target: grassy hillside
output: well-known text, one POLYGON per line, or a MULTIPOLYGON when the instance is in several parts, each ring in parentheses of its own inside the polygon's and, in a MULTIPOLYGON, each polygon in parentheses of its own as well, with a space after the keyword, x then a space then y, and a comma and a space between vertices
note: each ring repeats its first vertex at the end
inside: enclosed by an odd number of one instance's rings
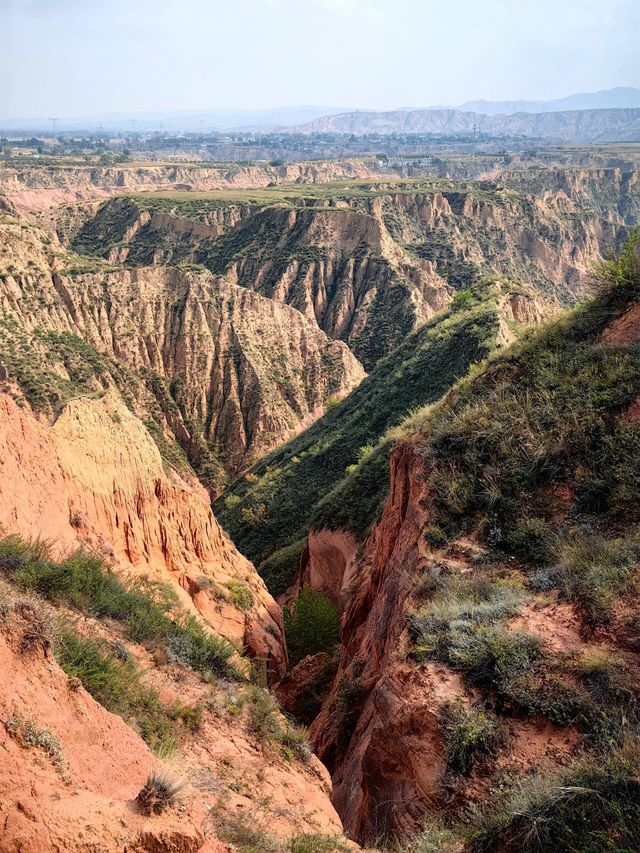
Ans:
POLYGON ((215 507, 215 512, 240 549, 257 563, 273 592, 280 592, 289 582, 310 523, 352 527, 361 533, 375 517, 386 495, 390 441, 378 442, 388 429, 399 423, 411 410, 437 400, 473 363, 483 359, 494 346, 498 327, 498 303, 501 285, 486 281, 471 296, 456 300, 452 306, 424 325, 388 356, 348 398, 335 404, 325 416, 300 435, 259 462, 248 473, 229 487, 215 507), (354 490, 358 492, 358 501, 349 499, 354 490))
POLYGON ((491 359, 481 373, 460 383, 446 401, 411 419, 398 433, 421 452, 433 476, 434 518, 425 534, 435 559, 415 580, 408 618, 411 647, 408 656, 419 666, 430 660, 458 673, 478 704, 477 710, 445 709, 443 728, 449 769, 464 775, 476 761, 485 777, 496 771, 482 757, 500 746, 495 733, 524 719, 545 717, 556 726, 581 732, 581 749, 564 768, 510 776, 486 795, 485 804, 449 823, 454 833, 428 831, 418 849, 449 850, 452 836, 464 842, 467 851, 546 853, 558 850, 627 853, 640 845, 638 822, 640 763, 640 718, 637 631, 640 614, 640 417, 640 235, 635 234, 620 254, 601 268, 602 292, 596 300, 491 359), (576 614, 576 641, 553 645, 540 629, 546 619, 554 621, 557 606, 576 614), (478 550, 470 572, 462 574, 446 562, 451 548, 474 532, 478 550), (512 624, 526 609, 535 616, 530 623, 512 624))
POLYGON ((452 398, 429 413, 418 427, 422 451, 436 470, 435 490, 439 521, 446 537, 481 524, 486 536, 519 554, 532 554, 535 546, 538 560, 544 557, 545 543, 553 535, 553 516, 568 502, 573 518, 583 517, 610 528, 622 520, 638 520, 640 509, 640 471, 638 453, 640 426, 636 417, 624 414, 640 396, 640 332, 631 325, 625 342, 612 342, 602 331, 640 298, 640 263, 636 254, 639 237, 635 235, 617 261, 606 264, 602 274, 614 283, 608 285, 599 298, 493 358, 479 376, 460 385, 452 398))

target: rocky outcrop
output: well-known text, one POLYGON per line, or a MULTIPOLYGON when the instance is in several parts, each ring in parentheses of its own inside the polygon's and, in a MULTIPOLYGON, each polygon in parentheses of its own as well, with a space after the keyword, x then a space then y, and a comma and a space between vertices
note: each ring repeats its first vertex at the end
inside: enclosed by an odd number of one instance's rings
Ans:
POLYGON ((593 259, 603 255, 640 217, 636 170, 606 169, 547 169, 538 173, 512 172, 488 183, 421 180, 350 187, 348 192, 327 188, 326 193, 304 192, 246 200, 230 197, 183 201, 166 196, 161 199, 116 199, 102 206, 73 237, 73 246, 128 266, 176 263, 199 263, 235 283, 298 309, 331 337, 345 341, 368 370, 433 313, 449 303, 454 289, 466 289, 485 274, 496 274, 527 285, 568 305, 592 291, 593 259))

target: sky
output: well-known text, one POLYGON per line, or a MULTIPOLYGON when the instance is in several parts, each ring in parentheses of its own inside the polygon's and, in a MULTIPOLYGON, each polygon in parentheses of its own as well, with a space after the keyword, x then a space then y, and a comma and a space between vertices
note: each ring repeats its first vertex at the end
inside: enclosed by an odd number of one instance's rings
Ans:
POLYGON ((306 104, 352 108, 386 109, 460 103, 472 99, 547 99, 618 86, 640 86, 640 58, 637 41, 640 25, 640 0, 0 0, 0 118, 43 116, 73 117, 103 113, 226 108, 266 108, 306 104))

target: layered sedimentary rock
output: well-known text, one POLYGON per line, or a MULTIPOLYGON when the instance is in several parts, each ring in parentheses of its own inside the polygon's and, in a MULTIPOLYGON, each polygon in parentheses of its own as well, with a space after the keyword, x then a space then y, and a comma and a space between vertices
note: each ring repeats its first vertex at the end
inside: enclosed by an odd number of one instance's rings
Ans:
MULTIPOLYGON (((129 270, 85 263, 77 256, 66 254, 46 232, 9 218, 3 225, 5 240, 0 262, 4 265, 0 294, 5 319, 2 328, 4 362, 10 377, 18 380, 38 348, 31 338, 50 342, 51 336, 74 335, 135 378, 121 378, 120 387, 136 382, 146 387, 150 403, 129 389, 145 419, 158 419, 161 429, 178 441, 214 489, 222 469, 235 473, 257 456, 289 437, 323 413, 327 400, 343 396, 365 376, 362 368, 343 342, 331 340, 297 311, 215 277, 206 271, 157 267, 129 270)), ((50 368, 50 355, 42 354, 43 368, 50 368)), ((68 375, 68 365, 59 364, 57 373, 68 375)))
POLYGON ((120 166, 62 166, 45 169, 35 167, 30 169, 5 167, 0 172, 0 195, 14 212, 36 212, 67 203, 102 198, 121 193, 144 190, 174 189, 180 191, 207 190, 231 187, 241 188, 264 187, 275 182, 325 182, 348 178, 366 178, 375 176, 378 172, 372 164, 355 161, 321 161, 312 163, 289 164, 278 167, 267 166, 245 166, 232 164, 222 167, 210 167, 198 165, 158 165, 124 164, 120 166))
POLYGON ((112 200, 91 214, 80 228, 69 228, 61 215, 59 230, 80 251, 90 251, 127 266, 184 262, 202 264, 231 281, 297 308, 331 337, 344 340, 368 370, 410 332, 450 301, 454 289, 464 289, 485 274, 498 274, 529 285, 569 305, 590 292, 593 262, 623 235, 626 228, 639 220, 637 171, 615 169, 549 170, 538 173, 516 172, 502 174, 497 180, 473 183, 429 180, 357 184, 334 189, 268 194, 252 201, 229 198, 132 198, 112 200))

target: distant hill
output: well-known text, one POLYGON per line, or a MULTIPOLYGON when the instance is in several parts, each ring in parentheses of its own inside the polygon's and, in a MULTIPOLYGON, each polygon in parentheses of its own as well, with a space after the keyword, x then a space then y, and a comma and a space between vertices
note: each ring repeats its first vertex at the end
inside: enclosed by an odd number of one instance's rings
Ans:
POLYGON ((635 141, 640 140, 640 108, 628 109, 598 109, 535 113, 517 113, 509 115, 491 115, 450 109, 400 110, 384 112, 369 111, 353 112, 319 118, 291 130, 304 133, 325 132, 357 134, 373 133, 429 133, 444 134, 477 132, 492 135, 520 136, 568 142, 592 142, 635 141))
POLYGON ((544 101, 537 100, 491 101, 483 100, 469 101, 453 108, 468 112, 476 112, 488 115, 508 115, 521 112, 532 113, 558 112, 572 110, 615 109, 623 109, 640 108, 640 89, 632 87, 618 87, 607 90, 602 90, 597 92, 573 94, 562 98, 544 101))

